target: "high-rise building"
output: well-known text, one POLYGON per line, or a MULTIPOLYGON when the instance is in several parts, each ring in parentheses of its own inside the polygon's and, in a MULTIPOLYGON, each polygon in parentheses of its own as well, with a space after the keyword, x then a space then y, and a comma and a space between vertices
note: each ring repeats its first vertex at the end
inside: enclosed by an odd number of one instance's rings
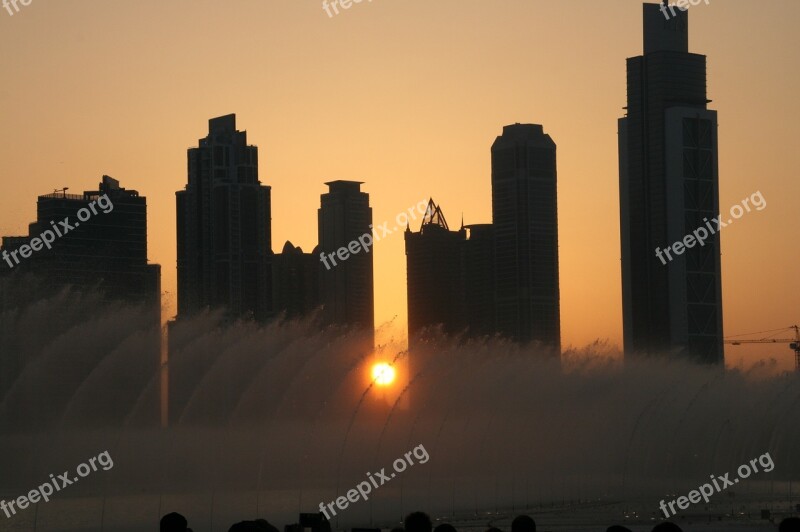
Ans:
POLYGON ((287 319, 301 318, 313 312, 319 305, 319 280, 321 264, 318 248, 314 249, 311 253, 304 253, 300 247, 296 247, 287 240, 281 253, 273 255, 273 300, 276 313, 284 313, 287 319))
POLYGON ((258 181, 258 147, 247 144, 246 131, 237 131, 235 114, 210 119, 208 136, 199 140, 198 147, 188 149, 188 183, 185 189, 176 193, 177 223, 178 315, 182 317, 206 308, 224 308, 230 318, 251 317, 262 321, 272 316, 271 243, 271 189, 258 181))
POLYGON ((453 335, 462 332, 467 326, 466 319, 463 254, 467 231, 463 227, 458 231, 450 230, 442 210, 431 199, 418 232, 414 232, 408 227, 405 233, 405 245, 407 265, 408 328, 409 344, 412 347, 426 329, 439 326, 444 334, 453 335))
MULTIPOLYGON (((53 292, 69 287, 78 291, 98 292, 105 301, 123 302, 142 306, 149 318, 148 335, 142 337, 142 364, 152 364, 152 371, 156 370, 158 361, 161 318, 160 283, 160 265, 147 263, 147 199, 136 191, 121 188, 118 181, 104 175, 97 190, 68 195, 66 189, 37 197, 37 220, 29 225, 28 236, 3 236, 0 257, 0 313, 9 312, 9 316, 20 314, 20 310, 53 296, 53 292), (150 349, 143 348, 150 341, 150 349)), ((0 397, 6 392, 15 380, 39 352, 31 349, 30 339, 16 334, 9 334, 14 328, 0 331, 0 397)), ((68 380, 77 374, 58 377, 68 380)))
POLYGON ((688 53, 688 12, 679 10, 665 17, 666 7, 656 4, 643 4, 644 54, 627 59, 627 115, 618 121, 620 172, 620 204, 624 345, 626 357, 641 354, 686 357, 703 363, 721 363, 723 359, 720 246, 718 234, 711 235, 704 246, 694 246, 667 262, 657 258, 656 249, 666 249, 718 214, 717 113, 707 108, 706 79, 706 56, 688 53))
POLYGON ((494 230, 492 224, 471 224, 464 226, 466 233, 466 239, 463 243, 463 250, 462 254, 465 322, 470 335, 474 337, 491 336, 497 332, 495 321, 494 268, 494 230))
POLYGON ((550 136, 544 133, 542 125, 526 124, 516 124, 503 127, 503 134, 497 138, 492 146, 492 206, 493 222, 496 328, 499 333, 519 343, 537 342, 550 347, 554 353, 560 353, 560 309, 558 255, 556 146, 550 136))
POLYGON ((409 227, 405 233, 407 265, 408 319, 409 341, 411 348, 426 329, 439 328, 443 334, 452 336, 462 334, 470 338, 493 335, 497 332, 495 324, 494 287, 494 245, 492 224, 480 224, 464 225, 457 231, 450 230, 440 207, 431 200, 419 232, 412 232, 409 227))
POLYGON ((109 299, 137 302, 152 303, 160 312, 160 265, 147 263, 147 199, 136 191, 121 188, 118 181, 104 175, 97 191, 86 191, 81 195, 65 193, 67 189, 37 197, 37 221, 30 224, 28 236, 3 237, 1 252, 5 260, 0 266, 6 273, 23 272, 38 274, 50 289, 55 289, 69 285, 79 289, 99 289, 109 299))
POLYGON ((369 204, 369 195, 360 190, 361 182, 339 180, 326 183, 329 188, 328 192, 321 195, 321 206, 318 212, 319 252, 329 257, 321 270, 320 287, 320 296, 323 307, 323 316, 326 322, 364 329, 371 335, 374 331, 373 253, 371 248, 355 252, 347 251, 365 234, 372 234, 372 210, 369 204))

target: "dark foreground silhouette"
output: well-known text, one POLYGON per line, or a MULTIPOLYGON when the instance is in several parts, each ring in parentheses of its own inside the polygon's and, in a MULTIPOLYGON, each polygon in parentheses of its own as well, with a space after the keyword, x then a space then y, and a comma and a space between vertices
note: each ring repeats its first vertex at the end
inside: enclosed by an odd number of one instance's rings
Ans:
POLYGON ((432 532, 432 523, 430 518, 425 512, 413 512, 406 516, 404 522, 405 532, 432 532))
POLYGON ((782 521, 779 528, 779 532, 800 532, 800 518, 794 517, 790 517, 792 518, 787 518, 782 521))
POLYGON ((160 532, 193 532, 188 526, 187 518, 178 513, 173 512, 165 515, 160 522, 160 532))
MULTIPOLYGON (((448 523, 442 523, 433 528, 431 518, 425 512, 417 511, 407 515, 404 521, 404 528, 395 528, 390 532, 457 532, 456 528, 448 523)), ((185 517, 180 514, 174 512, 164 516, 160 521, 160 532, 192 532, 185 517)), ((252 521, 242 521, 231 526, 228 532, 278 532, 280 530, 262 518, 252 521)), ((536 532, 536 524, 533 518, 527 515, 519 515, 512 521, 511 532, 536 532)), ((779 532, 800 532, 800 518, 791 517, 783 520, 779 526, 779 532)), ((653 527, 652 532, 683 532, 681 528, 672 522, 663 522, 653 527)), ((628 528, 618 525, 612 525, 606 529, 606 532, 632 532, 628 528)), ((489 527, 486 532, 506 532, 496 527, 489 527)), ((324 530, 331 531, 325 522, 324 530)), ((320 515, 320 520, 324 522, 324 518, 320 515)))
POLYGON ((258 519, 254 521, 243 521, 233 525, 229 530, 229 532, 278 532, 278 529, 273 526, 263 519, 258 519))
POLYGON ((653 529, 653 532, 682 532, 682 529, 676 525, 670 522, 665 522, 655 526, 653 529))

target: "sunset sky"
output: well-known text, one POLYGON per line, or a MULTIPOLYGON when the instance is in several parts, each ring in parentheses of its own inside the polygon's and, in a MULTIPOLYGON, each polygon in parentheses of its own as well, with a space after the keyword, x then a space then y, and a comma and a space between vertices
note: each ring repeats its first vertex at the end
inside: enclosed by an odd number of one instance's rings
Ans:
MULTIPOLYGON (((176 300, 175 193, 186 185, 186 150, 207 134, 207 119, 232 112, 260 153, 260 181, 272 187, 273 250, 279 252, 287 239, 309 252, 316 244, 319 197, 327 180, 364 180, 378 225, 430 196, 441 205, 450 225, 491 222, 490 146, 504 125, 517 122, 542 124, 558 146, 558 175, 562 345, 582 346, 598 338, 622 344, 617 123, 625 104, 625 58, 642 54, 641 0, 592 1, 588 0, 375 0, 358 4, 330 18, 317 0, 137 0, 34 0, 12 16, 0 9, 1 130, 2 190, 0 197, 0 235, 24 235, 36 212, 36 196, 67 186, 72 194, 94 189, 105 173, 149 198, 149 260, 162 264, 162 284, 172 316, 176 300)), ((724 328, 725 336, 788 326, 800 321, 797 266, 800 261, 798 212, 800 151, 796 146, 800 130, 800 3, 787 0, 711 0, 690 9, 690 51, 707 55, 710 108, 719 112, 720 204, 723 212, 758 190, 768 202, 765 210, 747 214, 722 231, 724 328)), ((405 255, 401 231, 374 246, 376 325, 392 320, 404 331, 406 323, 405 255)), ((755 348, 726 347, 728 366, 750 365, 760 358, 776 358, 781 369, 793 367, 792 353, 785 344, 755 348)))

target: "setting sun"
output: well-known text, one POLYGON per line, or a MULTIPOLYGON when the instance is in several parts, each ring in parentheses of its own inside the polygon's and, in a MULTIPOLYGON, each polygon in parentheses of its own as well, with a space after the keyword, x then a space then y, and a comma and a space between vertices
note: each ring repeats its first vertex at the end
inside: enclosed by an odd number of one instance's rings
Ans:
POLYGON ((381 386, 386 386, 390 384, 394 381, 396 372, 392 366, 386 363, 378 363, 372 367, 372 378, 375 383, 381 386))

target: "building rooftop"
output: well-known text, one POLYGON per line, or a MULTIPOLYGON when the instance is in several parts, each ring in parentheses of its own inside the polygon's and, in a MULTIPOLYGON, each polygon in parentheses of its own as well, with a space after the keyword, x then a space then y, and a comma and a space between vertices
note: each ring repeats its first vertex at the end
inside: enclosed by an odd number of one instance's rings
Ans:
POLYGON ((339 180, 336 180, 323 183, 328 186, 330 192, 343 191, 360 192, 360 185, 364 183, 359 181, 339 180))

